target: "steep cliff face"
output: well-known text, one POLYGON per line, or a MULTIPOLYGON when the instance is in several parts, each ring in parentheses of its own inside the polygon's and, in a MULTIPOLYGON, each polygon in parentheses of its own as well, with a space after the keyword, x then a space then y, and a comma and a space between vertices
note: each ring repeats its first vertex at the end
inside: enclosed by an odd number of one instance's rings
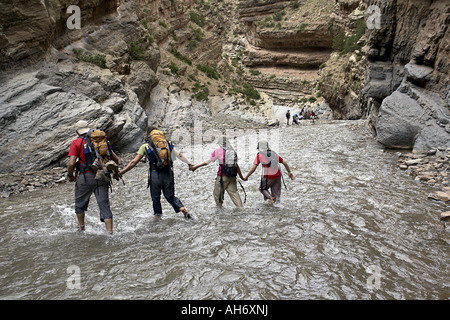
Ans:
POLYGON ((70 29, 67 23, 73 13, 67 10, 72 3, 68 0, 20 1, 0 0, 3 11, 0 22, 0 136, 4 142, 0 148, 1 172, 39 169, 60 164, 66 158, 68 147, 74 136, 73 124, 81 118, 89 120, 90 124, 106 131, 118 152, 135 152, 140 143, 147 124, 154 124, 168 131, 181 127, 191 129, 198 120, 216 129, 276 124, 288 107, 295 112, 304 106, 314 110, 320 106, 330 106, 334 119, 350 119, 369 118, 369 126, 379 141, 387 146, 424 150, 436 147, 450 147, 449 38, 448 30, 450 9, 448 1, 388 0, 304 0, 300 1, 258 0, 201 1, 197 0, 87 0, 77 1, 81 16, 81 29, 70 29), (378 8, 379 26, 372 19, 368 8, 378 8), (367 23, 375 24, 376 28, 366 29, 367 23))
POLYGON ((151 88, 157 84, 156 69, 159 64, 159 52, 155 44, 145 41, 147 32, 134 12, 138 12, 135 1, 124 2, 119 8, 117 1, 80 1, 81 29, 69 29, 66 24, 69 1, 50 1, 46 2, 26 1, 8 2, 9 10, 0 20, 2 40, 1 59, 0 119, 0 136, 4 142, 1 148, 1 172, 36 170, 56 165, 66 158, 68 148, 75 134, 73 126, 79 119, 87 119, 92 126, 105 130, 117 149, 125 152, 134 150, 140 142, 147 123, 147 117, 141 106, 148 99, 151 88), (140 44, 139 54, 146 58, 138 60, 133 46, 136 42, 140 44))
POLYGON ((1 31, 0 36, 0 53, 2 57, 0 64, 0 71, 14 67, 23 66, 40 60, 51 47, 60 49, 69 44, 82 38, 96 29, 96 25, 101 24, 103 19, 110 14, 115 13, 119 4, 119 0, 87 0, 77 2, 80 12, 80 24, 84 27, 80 29, 68 29, 66 20, 75 12, 67 9, 74 3, 68 0, 30 1, 15 1, 1 0, 2 14, 0 18, 1 31))
POLYGON ((368 1, 369 5, 377 10, 371 15, 378 20, 378 26, 367 33, 367 44, 366 49, 368 61, 366 72, 364 94, 370 110, 370 125, 380 143, 393 148, 412 148, 417 151, 421 151, 439 147, 450 148, 450 39, 448 26, 450 21, 450 2, 443 0, 432 1, 398 0, 389 1, 368 1))
POLYGON ((260 73, 260 77, 255 77, 253 72, 247 79, 260 90, 270 95, 277 103, 292 106, 298 101, 307 101, 309 97, 316 102, 318 73, 319 67, 330 57, 334 30, 334 22, 332 15, 335 8, 334 2, 321 0, 295 1, 264 0, 252 1, 239 1, 239 19, 244 24, 246 44, 241 58, 244 66, 260 73))
POLYGON ((352 0, 350 1, 336 1, 337 8, 334 17, 336 26, 336 30, 333 35, 332 53, 329 59, 324 64, 319 73, 319 87, 326 102, 330 107, 332 111, 334 119, 360 119, 366 116, 366 109, 361 98, 361 92, 364 85, 364 79, 366 59, 362 49, 364 42, 364 35, 366 28, 365 16, 366 6, 364 2, 352 0))
MULTIPOLYGON (((226 126, 226 118, 237 124, 249 121, 265 121, 264 117, 250 115, 233 99, 215 99, 211 95, 223 94, 226 87, 223 77, 211 80, 211 70, 216 76, 221 60, 223 39, 229 33, 225 30, 232 22, 219 14, 215 7, 205 3, 197 5, 195 0, 172 1, 168 0, 128 0, 118 1, 86 0, 77 2, 80 12, 80 29, 69 28, 68 22, 74 13, 67 9, 73 3, 63 0, 2 2, 7 13, 0 18, 0 83, 0 136, 4 142, 0 148, 1 172, 36 170, 61 164, 65 161, 69 145, 75 135, 73 125, 81 118, 88 120, 91 126, 105 130, 117 152, 135 152, 142 142, 147 124, 155 124, 169 130, 180 126, 191 128, 198 118, 213 123, 215 115, 220 115, 215 127, 226 126)), ((220 1, 220 11, 232 11, 234 7, 220 1)))

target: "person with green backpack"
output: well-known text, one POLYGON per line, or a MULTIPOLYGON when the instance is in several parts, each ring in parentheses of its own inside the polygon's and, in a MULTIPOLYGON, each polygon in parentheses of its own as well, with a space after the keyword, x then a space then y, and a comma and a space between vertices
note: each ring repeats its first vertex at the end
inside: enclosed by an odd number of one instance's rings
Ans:
POLYGON ((165 138, 164 133, 153 126, 147 128, 145 139, 146 142, 140 147, 134 159, 129 162, 125 168, 120 171, 121 176, 137 165, 144 156, 148 157, 149 163, 148 186, 150 189, 150 193, 152 200, 154 215, 159 218, 162 214, 162 208, 160 200, 162 191, 165 198, 172 206, 176 213, 182 212, 187 220, 192 218, 178 197, 175 196, 175 186, 173 172, 173 161, 177 158, 189 165, 190 168, 192 165, 186 157, 175 149, 172 144, 165 138))
POLYGON ((210 158, 197 165, 192 166, 189 170, 194 171, 201 167, 209 164, 212 162, 219 161, 219 167, 215 181, 213 194, 217 207, 221 208, 224 200, 224 193, 227 192, 235 206, 239 208, 243 207, 242 201, 237 188, 237 174, 243 181, 244 179, 237 161, 238 161, 237 154, 227 141, 226 137, 221 137, 219 140, 219 148, 215 149, 211 155, 210 158))

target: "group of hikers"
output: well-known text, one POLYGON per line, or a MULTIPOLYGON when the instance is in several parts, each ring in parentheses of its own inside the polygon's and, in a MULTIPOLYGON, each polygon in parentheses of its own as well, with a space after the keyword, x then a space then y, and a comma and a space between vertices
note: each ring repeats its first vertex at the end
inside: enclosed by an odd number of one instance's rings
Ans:
MULTIPOLYGON (((314 120, 316 119, 316 115, 314 111, 309 111, 304 108, 300 111, 300 115, 296 114, 295 113, 292 117, 292 124, 299 124, 299 120, 305 120, 312 119, 314 124, 314 120)), ((291 115, 290 110, 289 109, 286 113, 287 126, 288 124, 289 126, 291 115)))
POLYGON ((171 142, 166 139, 163 132, 152 126, 148 127, 144 138, 145 142, 138 150, 136 155, 123 169, 119 171, 119 159, 112 149, 103 131, 89 128, 88 121, 80 120, 74 125, 78 136, 71 144, 68 155, 69 159, 67 176, 70 182, 75 182, 75 211, 77 218, 79 231, 85 230, 85 212, 87 211, 91 195, 95 195, 100 213, 100 220, 105 223, 107 232, 113 234, 113 215, 110 207, 109 192, 111 177, 119 181, 124 174, 136 166, 143 157, 147 157, 149 163, 148 184, 153 207, 153 214, 157 217, 162 216, 161 193, 171 205, 176 213, 181 212, 187 220, 193 218, 178 197, 175 196, 175 185, 173 171, 173 160, 179 159, 188 165, 190 171, 194 172, 198 169, 211 163, 218 161, 219 166, 215 180, 213 195, 217 207, 222 208, 225 190, 236 207, 242 208, 243 204, 237 188, 237 176, 246 182, 261 163, 263 169, 259 189, 265 201, 272 203, 280 201, 282 175, 279 164, 283 164, 288 173, 289 178, 293 180, 294 176, 285 160, 274 151, 270 149, 268 142, 264 140, 259 141, 257 147, 257 154, 248 173, 244 176, 238 164, 238 158, 236 153, 223 135, 219 140, 219 148, 215 149, 208 159, 196 165, 192 164, 183 154, 176 150, 171 142))

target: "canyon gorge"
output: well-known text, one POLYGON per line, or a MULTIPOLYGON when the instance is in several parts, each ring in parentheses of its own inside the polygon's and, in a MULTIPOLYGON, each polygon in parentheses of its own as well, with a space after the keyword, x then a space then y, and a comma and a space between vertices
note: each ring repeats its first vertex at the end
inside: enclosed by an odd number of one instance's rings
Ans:
POLYGON ((202 123, 203 128, 264 128, 283 124, 285 111, 298 112, 304 107, 319 114, 319 119, 367 119, 367 127, 381 144, 389 148, 425 151, 436 148, 450 149, 450 45, 449 38, 450 5, 447 1, 387 0, 305 0, 291 1, 269 0, 209 0, 78 0, 12 1, 0 0, 3 11, 0 22, 0 135, 3 141, 0 152, 0 173, 46 169, 62 165, 75 132, 73 126, 81 118, 106 132, 116 150, 121 153, 135 152, 142 142, 147 124, 155 125, 168 132, 181 128, 192 130, 196 123, 202 123), (75 11, 67 10, 74 5, 80 9, 80 28, 69 28, 75 11))

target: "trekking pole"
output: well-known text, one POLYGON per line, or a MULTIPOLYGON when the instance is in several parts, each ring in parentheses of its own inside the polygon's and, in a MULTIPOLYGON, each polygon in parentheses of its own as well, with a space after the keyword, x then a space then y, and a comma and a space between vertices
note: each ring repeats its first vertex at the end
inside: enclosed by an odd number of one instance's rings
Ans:
POLYGON ((286 190, 289 190, 287 188, 284 180, 284 176, 281 170, 280 169, 282 180, 286 190))
POLYGON ((244 204, 246 201, 246 194, 245 190, 240 181, 238 181, 244 193, 244 204))

